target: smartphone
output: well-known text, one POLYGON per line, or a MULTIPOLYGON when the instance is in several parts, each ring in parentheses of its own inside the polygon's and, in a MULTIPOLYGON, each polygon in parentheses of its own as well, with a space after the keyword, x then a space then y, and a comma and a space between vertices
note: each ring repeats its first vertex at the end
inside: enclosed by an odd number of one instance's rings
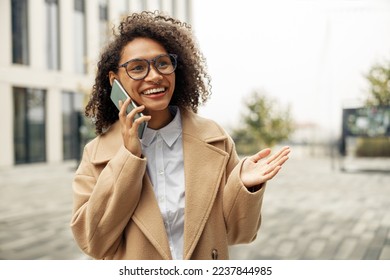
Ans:
MULTIPOLYGON (((114 79, 110 96, 112 101, 116 106, 119 111, 119 100, 122 100, 123 102, 129 98, 130 98, 126 91, 125 90, 119 82, 115 79, 114 79)), ((139 125, 138 130, 138 135, 141 140, 146 126, 146 122, 143 122, 139 125)), ((131 112, 137 105, 131 99, 131 102, 127 108, 127 113, 131 112)), ((135 116, 135 120, 144 115, 142 113, 138 113, 135 116)))

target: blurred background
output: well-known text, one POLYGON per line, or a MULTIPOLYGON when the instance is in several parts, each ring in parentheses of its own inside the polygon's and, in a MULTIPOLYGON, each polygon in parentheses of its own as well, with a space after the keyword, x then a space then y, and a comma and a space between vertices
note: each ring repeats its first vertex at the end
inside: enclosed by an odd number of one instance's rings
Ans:
POLYGON ((0 259, 87 259, 75 245, 69 227, 72 204, 71 181, 85 143, 95 136, 91 122, 82 115, 91 90, 100 50, 110 38, 113 29, 126 14, 146 10, 160 10, 190 24, 206 59, 212 82, 212 96, 198 113, 219 122, 232 136, 242 157, 265 147, 292 146, 291 158, 279 175, 269 185, 264 202, 263 226, 256 241, 249 245, 234 246, 231 253, 233 258, 251 259, 390 259, 390 166, 390 1, 386 0, 239 0, 88 0, 0 0, 0 32, 2 39, 0 58, 0 130, 0 259))

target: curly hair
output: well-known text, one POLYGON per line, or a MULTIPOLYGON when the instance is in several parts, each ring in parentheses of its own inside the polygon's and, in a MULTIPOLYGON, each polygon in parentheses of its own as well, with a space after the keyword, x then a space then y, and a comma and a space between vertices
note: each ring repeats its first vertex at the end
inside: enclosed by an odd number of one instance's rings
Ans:
POLYGON ((96 134, 101 134, 115 122, 118 118, 118 110, 112 102, 110 98, 111 86, 109 79, 109 72, 112 71, 116 73, 123 49, 129 42, 136 38, 149 38, 158 42, 165 48, 168 53, 173 53, 178 55, 177 67, 175 71, 176 79, 175 90, 169 105, 175 105, 181 108, 186 108, 196 113, 199 105, 205 102, 211 94, 211 80, 207 72, 207 68, 205 59, 191 33, 191 27, 187 24, 158 12, 144 12, 138 13, 134 13, 123 20, 118 27, 119 34, 114 33, 113 39, 103 51, 97 66, 97 71, 95 81, 90 99, 85 109, 85 115, 93 119, 95 127, 96 134))

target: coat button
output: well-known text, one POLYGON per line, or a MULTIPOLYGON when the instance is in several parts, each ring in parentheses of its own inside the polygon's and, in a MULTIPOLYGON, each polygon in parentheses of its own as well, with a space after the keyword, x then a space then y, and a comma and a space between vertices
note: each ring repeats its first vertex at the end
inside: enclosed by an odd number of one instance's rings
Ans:
POLYGON ((212 258, 213 260, 217 260, 218 258, 218 250, 217 249, 213 249, 212 252, 212 258))

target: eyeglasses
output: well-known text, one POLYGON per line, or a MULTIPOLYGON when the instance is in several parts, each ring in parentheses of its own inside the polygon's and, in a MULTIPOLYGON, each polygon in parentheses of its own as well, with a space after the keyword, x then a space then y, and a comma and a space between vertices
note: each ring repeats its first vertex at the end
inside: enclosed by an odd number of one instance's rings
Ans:
POLYGON ((168 75, 174 72, 177 66, 177 55, 173 54, 163 54, 149 60, 145 59, 133 59, 126 62, 118 66, 120 67, 124 67, 128 76, 132 79, 137 80, 141 80, 145 78, 149 74, 150 70, 151 63, 157 71, 159 73, 163 75, 168 75))

